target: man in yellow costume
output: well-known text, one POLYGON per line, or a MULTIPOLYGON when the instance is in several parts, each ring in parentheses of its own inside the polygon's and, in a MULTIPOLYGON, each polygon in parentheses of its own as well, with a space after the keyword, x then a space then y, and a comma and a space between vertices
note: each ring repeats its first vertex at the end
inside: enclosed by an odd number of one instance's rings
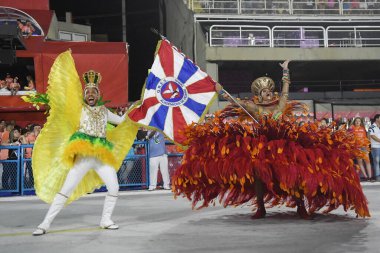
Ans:
POLYGON ((116 173, 129 149, 137 132, 137 128, 127 120, 110 112, 104 105, 100 105, 100 91, 98 85, 101 80, 101 74, 91 70, 83 74, 85 83, 84 96, 82 94, 82 87, 70 50, 59 55, 55 61, 49 75, 49 84, 47 94, 49 98, 49 115, 46 123, 35 143, 32 161, 36 193, 40 198, 51 205, 43 221, 32 234, 35 235, 42 235, 46 233, 54 219, 64 206, 84 195, 91 192, 105 184, 109 193, 105 197, 103 212, 100 223, 101 227, 107 229, 118 229, 118 225, 113 222, 111 218, 118 196, 119 185, 116 173), (106 130, 107 122, 118 125, 117 127, 111 130, 106 130))

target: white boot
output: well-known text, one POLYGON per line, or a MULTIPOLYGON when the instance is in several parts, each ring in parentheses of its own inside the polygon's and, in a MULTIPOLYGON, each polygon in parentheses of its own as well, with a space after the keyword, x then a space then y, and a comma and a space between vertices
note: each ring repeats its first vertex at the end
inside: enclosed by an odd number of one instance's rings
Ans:
POLYGON ((55 197, 43 221, 37 228, 33 233, 34 236, 37 236, 45 234, 50 227, 50 225, 58 213, 60 212, 67 200, 67 197, 63 195, 58 193, 55 197))
POLYGON ((118 197, 117 196, 107 195, 105 198, 104 206, 103 210, 102 219, 101 217, 100 227, 106 229, 110 229, 114 230, 119 228, 119 226, 114 223, 111 219, 111 216, 113 212, 118 197))

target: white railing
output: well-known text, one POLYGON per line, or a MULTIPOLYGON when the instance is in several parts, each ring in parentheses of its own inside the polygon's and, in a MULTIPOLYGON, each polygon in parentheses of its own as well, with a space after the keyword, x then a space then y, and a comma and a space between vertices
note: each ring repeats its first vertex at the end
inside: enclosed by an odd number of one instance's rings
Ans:
POLYGON ((239 8, 240 4, 239 5, 240 0, 192 0, 192 10, 196 13, 208 13, 229 14, 239 14, 240 12, 239 8))
POLYGON ((238 47, 246 46, 263 47, 271 47, 271 35, 270 28, 266 26, 255 26, 243 25, 239 26, 233 25, 214 25, 210 27, 210 46, 238 47))
POLYGON ((331 26, 326 29, 326 43, 328 47, 380 47, 380 26, 331 26))
POLYGON ((307 0, 293 0, 292 3, 292 14, 297 15, 307 15, 309 14, 314 15, 318 14, 331 15, 337 15, 341 14, 340 8, 341 4, 339 0, 327 0, 323 1, 307 0))
POLYGON ((311 48, 324 47, 324 37, 325 31, 324 27, 320 26, 274 26, 272 29, 273 47, 292 47, 311 48))
POLYGON ((275 0, 271 1, 265 0, 241 0, 239 1, 240 5, 240 10, 239 8, 241 14, 278 14, 285 15, 290 14, 290 0, 275 0))
POLYGON ((209 28, 208 41, 211 47, 217 47, 286 47, 309 48, 332 47, 380 47, 380 26, 330 26, 326 28, 319 26, 275 26, 271 28, 267 26, 241 25, 214 25, 209 28))
POLYGON ((380 0, 191 0, 191 9, 196 13, 223 14, 235 14, 258 15, 266 15, 270 14, 281 15, 352 15, 380 15, 380 0))
POLYGON ((347 0, 349 1, 344 0, 342 3, 342 14, 345 15, 357 15, 380 14, 380 1, 378 0, 356 0, 358 1, 351 0, 347 0))

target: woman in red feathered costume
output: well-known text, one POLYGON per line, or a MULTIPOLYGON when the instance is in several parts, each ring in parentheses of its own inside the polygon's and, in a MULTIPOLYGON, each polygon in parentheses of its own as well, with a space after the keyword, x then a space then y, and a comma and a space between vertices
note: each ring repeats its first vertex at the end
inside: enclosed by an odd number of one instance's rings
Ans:
MULTIPOLYGON (((216 114, 215 118, 203 124, 194 124, 186 129, 188 149, 185 153, 181 167, 177 169, 172 180, 175 196, 183 195, 192 201, 194 207, 201 201, 200 208, 213 204, 217 197, 225 207, 229 205, 235 206, 250 202, 258 208, 252 218, 262 218, 266 216, 265 204, 270 207, 284 204, 289 207, 297 207, 297 213, 303 218, 307 219, 316 211, 326 206, 325 212, 330 212, 342 205, 345 210, 354 209, 357 215, 363 217, 370 217, 366 199, 362 191, 356 165, 352 162, 355 157, 364 155, 354 137, 343 130, 333 132, 329 130, 319 130, 316 124, 312 123, 299 126, 291 115, 291 111, 300 104, 287 102, 290 81, 288 66, 289 60, 281 64, 283 71, 283 89, 280 97, 273 93, 274 81, 266 76, 255 80, 251 87, 254 97, 252 101, 236 101, 224 94, 225 98, 238 103, 258 121, 253 120, 239 108, 228 108, 216 114)), ((222 88, 218 83, 217 90, 222 92, 222 88)))

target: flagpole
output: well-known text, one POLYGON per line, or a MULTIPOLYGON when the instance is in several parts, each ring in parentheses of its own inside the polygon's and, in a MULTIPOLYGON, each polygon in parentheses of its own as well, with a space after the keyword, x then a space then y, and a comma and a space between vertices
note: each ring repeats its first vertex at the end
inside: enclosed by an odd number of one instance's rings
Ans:
POLYGON ((155 34, 159 36, 161 36, 159 37, 163 40, 167 38, 161 34, 158 30, 154 28, 150 28, 151 31, 155 34))
POLYGON ((245 109, 233 96, 226 91, 227 90, 222 89, 222 91, 230 97, 232 101, 236 103, 239 107, 243 109, 243 111, 253 119, 255 123, 257 123, 259 125, 261 124, 245 109))

